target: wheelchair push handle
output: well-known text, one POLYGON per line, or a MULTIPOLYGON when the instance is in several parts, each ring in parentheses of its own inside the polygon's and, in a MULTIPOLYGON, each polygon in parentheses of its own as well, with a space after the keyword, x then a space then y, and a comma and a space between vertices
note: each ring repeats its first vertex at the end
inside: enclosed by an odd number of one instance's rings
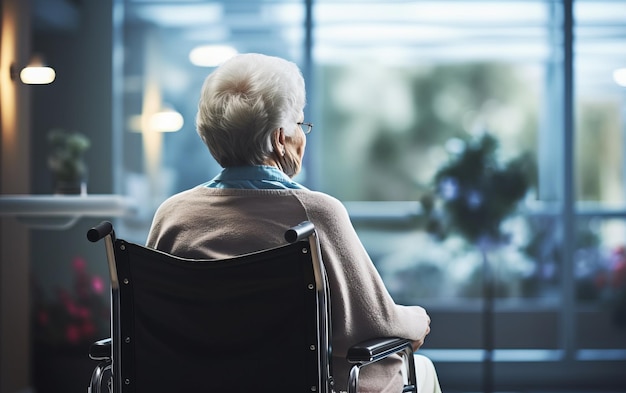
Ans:
POLYGON ((88 240, 92 242, 96 242, 100 240, 108 235, 113 234, 113 227, 110 221, 104 221, 96 226, 88 230, 87 235, 88 240))
POLYGON ((286 242, 293 243, 306 239, 313 233, 315 229, 313 224, 309 221, 304 221, 299 224, 287 230, 284 235, 286 242))

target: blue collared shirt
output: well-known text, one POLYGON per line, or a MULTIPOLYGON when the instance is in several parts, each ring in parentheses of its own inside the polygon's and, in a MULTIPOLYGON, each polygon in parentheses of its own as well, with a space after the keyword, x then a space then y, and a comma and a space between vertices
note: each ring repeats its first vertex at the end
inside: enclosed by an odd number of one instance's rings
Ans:
POLYGON ((210 188, 227 188, 250 189, 306 189, 305 187, 296 182, 291 179, 276 167, 263 165, 261 166, 252 166, 230 167, 224 168, 215 178, 201 185, 210 188))

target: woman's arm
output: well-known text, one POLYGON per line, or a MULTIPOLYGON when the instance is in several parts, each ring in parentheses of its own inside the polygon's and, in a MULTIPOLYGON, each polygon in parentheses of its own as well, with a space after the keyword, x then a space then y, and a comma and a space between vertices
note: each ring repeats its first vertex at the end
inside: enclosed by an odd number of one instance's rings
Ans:
POLYGON ((321 193, 305 193, 301 199, 310 220, 315 224, 321 244, 323 259, 330 279, 332 306, 334 354, 338 356, 344 356, 349 346, 368 338, 396 336, 413 340, 415 349, 420 347, 429 331, 430 318, 422 307, 397 305, 393 300, 352 225, 345 207, 336 199, 321 193))

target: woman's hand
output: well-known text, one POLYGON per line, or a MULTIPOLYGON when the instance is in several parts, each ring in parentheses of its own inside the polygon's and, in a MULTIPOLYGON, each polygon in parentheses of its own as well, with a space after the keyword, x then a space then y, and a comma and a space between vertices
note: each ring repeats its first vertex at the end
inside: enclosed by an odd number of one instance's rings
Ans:
POLYGON ((413 350, 416 351, 423 345, 425 341, 425 337, 429 334, 430 330, 430 319, 431 318, 427 317, 427 324, 423 337, 419 339, 412 342, 413 350))

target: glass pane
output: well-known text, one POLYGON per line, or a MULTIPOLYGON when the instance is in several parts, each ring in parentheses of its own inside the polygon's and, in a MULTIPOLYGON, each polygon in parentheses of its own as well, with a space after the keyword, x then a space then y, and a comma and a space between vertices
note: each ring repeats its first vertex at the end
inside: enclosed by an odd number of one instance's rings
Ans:
POLYGON ((490 132, 498 137, 504 155, 512 156, 524 151, 536 152, 545 78, 545 64, 549 56, 550 6, 537 2, 410 2, 361 3, 328 1, 315 4, 314 57, 316 89, 316 119, 324 133, 321 150, 326 158, 319 163, 321 174, 320 187, 344 200, 417 200, 430 183, 435 172, 447 159, 446 142, 482 132, 490 132), (476 11, 489 8, 490 12, 476 11))
POLYGON ((626 17, 626 4, 618 2, 577 1, 575 5, 575 69, 576 153, 576 172, 577 199, 581 201, 590 201, 614 204, 624 204, 625 199, 624 112, 626 89, 626 81, 614 79, 614 72, 625 67, 626 49, 626 26, 623 22, 626 17))

